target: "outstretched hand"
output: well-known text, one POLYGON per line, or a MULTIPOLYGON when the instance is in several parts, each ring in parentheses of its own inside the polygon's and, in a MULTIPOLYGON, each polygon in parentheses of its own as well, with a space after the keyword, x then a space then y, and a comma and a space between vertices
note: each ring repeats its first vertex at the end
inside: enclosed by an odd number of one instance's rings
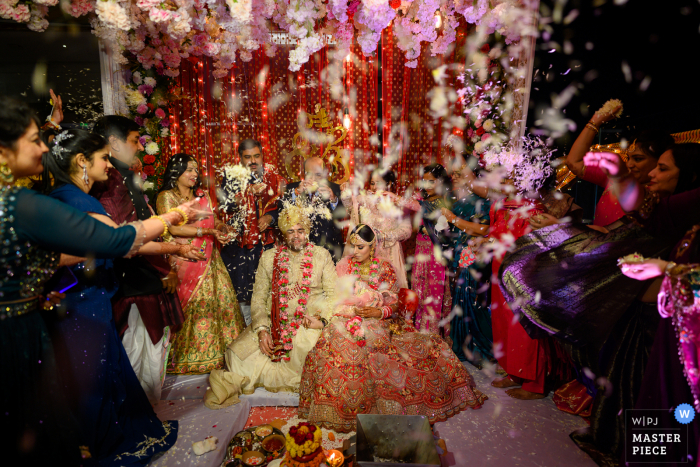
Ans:
POLYGON ((618 154, 606 152, 588 152, 584 157, 583 161, 586 167, 600 167, 610 178, 618 178, 624 175, 628 172, 626 165, 618 154))
POLYGON ((661 276, 664 272, 668 262, 660 259, 646 259, 640 262, 624 263, 620 265, 621 271, 626 276, 638 280, 647 280, 661 276))
POLYGON ((54 124, 58 125, 62 122, 64 117, 62 107, 62 101, 60 95, 56 95, 52 89, 50 89, 50 95, 53 102, 53 110, 51 115, 51 119, 54 124))
POLYGON ((200 253, 200 249, 191 244, 182 245, 182 248, 179 254, 179 256, 195 261, 203 261, 207 259, 205 254, 200 253))
POLYGON ((532 229, 538 229, 542 228, 559 223, 558 219, 550 214, 545 213, 541 213, 531 217, 528 220, 529 224, 534 228, 532 229))
POLYGON ((606 113, 596 112, 591 120, 598 126, 599 126, 615 119, 617 112, 621 109, 622 105, 620 104, 613 108, 610 112, 606 113))
POLYGON ((185 212, 188 217, 188 223, 193 223, 198 221, 212 216, 211 212, 203 210, 199 207, 199 203, 197 199, 189 201, 178 206, 178 208, 185 212))

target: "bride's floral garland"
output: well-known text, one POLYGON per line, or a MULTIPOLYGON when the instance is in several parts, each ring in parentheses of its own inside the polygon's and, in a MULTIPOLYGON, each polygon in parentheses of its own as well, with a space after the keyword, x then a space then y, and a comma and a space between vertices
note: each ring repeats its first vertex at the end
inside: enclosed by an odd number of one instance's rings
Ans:
MULTIPOLYGON (((358 346, 363 347, 366 345, 366 341, 363 329, 362 328, 363 319, 359 316, 355 316, 346 322, 346 329, 354 339, 358 346)), ((368 280, 368 284, 373 290, 378 290, 379 286, 379 259, 375 257, 371 259, 370 271, 368 280)), ((350 259, 350 274, 361 279, 361 275, 358 263, 350 259)))
POLYGON ((281 360, 286 361, 290 361, 290 354, 293 347, 293 338, 302 324, 303 319, 305 315, 304 311, 308 302, 310 289, 313 265, 313 244, 307 243, 304 248, 302 263, 302 278, 300 288, 301 294, 298 300, 298 305, 294 312, 293 316, 290 318, 287 310, 289 306, 289 292, 288 288, 289 282, 289 264, 290 260, 289 249, 285 246, 281 246, 279 250, 279 268, 280 272, 279 287, 279 298, 281 339, 285 353, 281 360))
POLYGON ((366 341, 362 327, 363 320, 360 316, 356 316, 349 319, 346 323, 346 329, 354 339, 358 346, 363 347, 366 345, 366 341))
MULTIPOLYGON (((378 290, 379 286, 379 259, 375 257, 371 261, 368 283, 373 290, 378 290)), ((359 268, 359 263, 358 263, 350 259, 350 274, 359 278, 361 275, 359 268)))

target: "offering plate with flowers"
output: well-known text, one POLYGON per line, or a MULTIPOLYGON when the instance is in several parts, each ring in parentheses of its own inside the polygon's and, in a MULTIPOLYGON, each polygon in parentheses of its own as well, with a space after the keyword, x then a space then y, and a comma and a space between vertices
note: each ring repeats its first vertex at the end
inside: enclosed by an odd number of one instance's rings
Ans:
POLYGON ((325 465, 326 457, 321 444, 322 440, 322 430, 313 424, 307 422, 303 422, 290 428, 289 434, 286 435, 286 455, 281 465, 284 467, 317 467, 325 465))
POLYGON ((286 444, 283 432, 271 425, 267 424, 248 428, 236 434, 231 440, 228 445, 226 455, 222 463, 222 467, 226 467, 237 460, 244 466, 253 465, 258 466, 266 466, 272 461, 283 457, 286 450, 286 444), (260 456, 264 458, 261 463, 253 463, 246 462, 247 458, 251 455, 247 453, 255 453, 254 457, 256 462, 260 456), (279 446, 279 449, 271 450, 271 449, 279 446))

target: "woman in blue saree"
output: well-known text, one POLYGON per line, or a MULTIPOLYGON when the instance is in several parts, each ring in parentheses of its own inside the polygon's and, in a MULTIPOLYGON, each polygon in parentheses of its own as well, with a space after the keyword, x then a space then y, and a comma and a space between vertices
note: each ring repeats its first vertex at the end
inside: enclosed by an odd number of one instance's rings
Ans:
POLYGON ((452 225, 451 230, 454 256, 450 267, 457 273, 453 289, 453 309, 455 313, 451 321, 450 330, 450 337, 452 341, 452 349, 461 361, 469 361, 479 368, 484 360, 493 360, 493 337, 490 307, 490 286, 491 264, 476 262, 468 243, 474 232, 484 233, 488 230, 490 219, 489 214, 491 202, 478 194, 487 195, 485 187, 474 187, 476 177, 466 165, 453 173, 453 183, 458 200, 454 204, 451 210, 443 209, 442 213, 452 225))
MULTIPOLYGON (((57 269, 61 252, 72 255, 106 258, 130 255, 145 242, 162 234, 165 224, 159 220, 149 220, 135 223, 116 229, 106 225, 69 206, 27 189, 15 186, 12 180, 40 174, 43 169, 42 155, 48 149, 40 139, 38 121, 29 106, 14 99, 0 96, 0 245, 0 268, 4 273, 0 278, 0 371, 7 382, 0 386, 0 411, 3 415, 4 436, 0 438, 0 448, 6 465, 85 465, 91 461, 80 456, 89 454, 86 448, 79 450, 78 444, 83 442, 73 416, 65 402, 67 398, 61 381, 64 374, 58 371, 52 343, 40 311, 43 307, 50 313, 54 308, 42 296, 46 282, 57 269)), ((181 222, 182 216, 172 213, 164 217, 165 222, 181 222)), ((183 207, 188 215, 194 214, 188 205, 183 207)))
MULTIPOLYGON (((178 429, 177 422, 162 422, 157 418, 133 369, 117 332, 112 313, 111 300, 119 287, 111 259, 89 259, 70 268, 79 283, 67 293, 63 305, 68 312, 66 318, 52 323, 51 330, 56 349, 58 363, 64 374, 64 378, 83 432, 93 455, 103 466, 146 465, 154 454, 165 451, 176 442, 178 429)), ((49 196, 109 224, 108 215, 99 201, 88 194, 94 182, 107 180, 109 149, 101 135, 82 130, 68 130, 57 135, 46 159, 47 167, 54 181, 49 196)))

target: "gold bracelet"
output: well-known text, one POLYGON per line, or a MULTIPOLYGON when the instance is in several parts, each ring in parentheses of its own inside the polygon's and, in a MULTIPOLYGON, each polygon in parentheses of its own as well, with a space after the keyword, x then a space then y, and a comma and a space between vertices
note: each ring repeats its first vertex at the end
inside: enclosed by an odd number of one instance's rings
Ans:
POLYGON ((157 219, 162 222, 164 227, 164 232, 160 235, 163 236, 167 235, 168 231, 168 222, 160 216, 156 215, 151 217, 153 219, 157 219))
POLYGON ((184 211, 182 209, 178 208, 172 208, 167 211, 168 212, 175 212, 181 215, 183 219, 183 221, 179 224, 177 224, 178 227, 184 225, 188 224, 188 217, 184 211))
POLYGON ((599 128, 595 126, 596 125, 591 122, 588 122, 585 126, 585 127, 590 129, 596 133, 596 135, 599 131, 599 128))

